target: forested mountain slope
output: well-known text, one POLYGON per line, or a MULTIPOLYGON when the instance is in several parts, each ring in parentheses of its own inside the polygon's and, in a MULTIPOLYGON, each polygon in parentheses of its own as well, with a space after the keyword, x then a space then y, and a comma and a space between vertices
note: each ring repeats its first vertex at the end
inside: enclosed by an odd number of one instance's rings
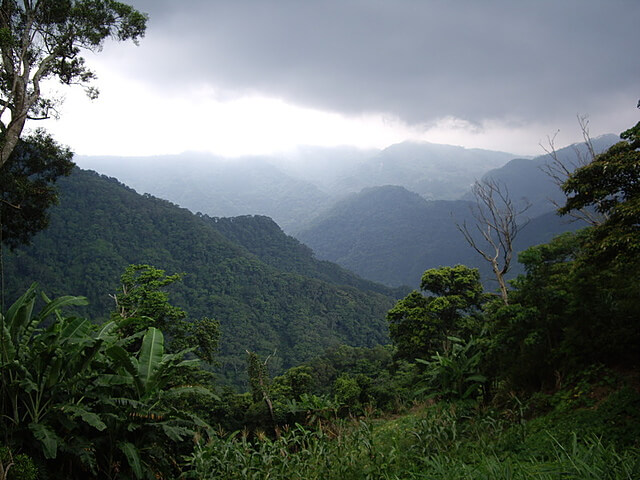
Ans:
POLYGON ((416 285, 425 269, 434 266, 459 263, 472 264, 474 256, 457 230, 454 221, 454 216, 461 220, 469 216, 469 203, 462 201, 428 201, 416 194, 398 186, 386 186, 366 189, 338 203, 325 215, 316 221, 313 227, 299 234, 297 238, 312 248, 320 258, 335 262, 366 278, 392 285, 416 285))
POLYGON ((295 273, 309 277, 315 278, 339 285, 346 285, 356 287, 362 290, 400 297, 407 293, 403 290, 393 290, 381 284, 366 280, 341 267, 335 263, 316 259, 312 250, 293 237, 285 234, 281 229, 271 218, 264 216, 246 216, 214 218, 202 215, 205 220, 210 221, 214 228, 224 235, 228 239, 242 246, 258 257, 263 262, 285 272, 295 273))
POLYGON ((148 157, 80 157, 76 161, 79 165, 116 178, 140 193, 149 193, 177 204, 194 212, 201 212, 212 216, 265 215, 271 217, 284 229, 297 223, 300 218, 306 218, 323 209, 328 200, 328 195, 309 182, 292 177, 270 163, 268 158, 252 157, 229 159, 203 154, 186 153, 179 155, 148 157))
MULTIPOLYGON (((426 269, 461 264, 479 268, 486 286, 491 289, 493 279, 489 266, 467 243, 455 224, 466 221, 473 226, 474 219, 471 214, 472 202, 462 200, 456 201, 428 201, 416 194, 398 186, 387 186, 367 189, 340 202, 315 222, 313 227, 298 234, 297 238, 312 248, 320 258, 335 262, 368 279, 390 285, 407 285, 415 287, 419 284, 421 275, 426 269)), ((521 231, 515 246, 517 252, 529 246, 548 241, 557 233, 578 228, 581 224, 569 223, 551 212, 533 219, 521 231)), ((514 265, 513 274, 520 272, 518 266, 514 265)))
MULTIPOLYGON (((398 185, 365 189, 337 203, 329 210, 309 223, 296 237, 315 251, 319 258, 335 262, 368 279, 390 285, 417 285, 423 270, 444 265, 463 264, 480 268, 485 284, 489 287, 493 278, 487 263, 468 245, 455 225, 466 221, 473 231, 475 222, 470 209, 476 203, 473 194, 469 192, 456 201, 428 201, 423 197, 398 185)), ((530 159, 515 159, 500 168, 488 171, 482 178, 496 181, 518 207, 529 206, 520 218, 521 224, 525 226, 516 239, 515 250, 520 251, 530 246, 549 241, 554 235, 586 225, 580 222, 570 223, 568 218, 557 218, 554 203, 563 204, 564 195, 556 183, 544 170, 553 159, 549 154, 530 159)), ((590 155, 586 144, 576 144, 555 151, 556 158, 571 170, 590 155)), ((619 139, 616 135, 604 135, 591 141, 595 154, 604 151, 619 139)), ((512 266, 512 275, 522 272, 518 265, 512 266)), ((410 145, 403 145, 402 151, 411 152, 410 145)))
POLYGON ((119 286, 119 276, 128 264, 148 263, 169 273, 185 272, 183 281, 171 287, 171 301, 195 318, 206 316, 219 319, 222 331, 219 360, 226 375, 232 377, 245 368, 245 349, 277 354, 272 364, 274 371, 297 364, 321 352, 325 347, 340 342, 355 345, 372 345, 387 341, 385 314, 394 301, 391 292, 356 279, 340 269, 322 264, 315 267, 310 257, 304 260, 306 250, 269 226, 271 231, 261 238, 260 220, 243 219, 239 222, 252 226, 255 242, 265 251, 253 253, 224 236, 240 238, 241 232, 222 228, 226 220, 217 220, 195 215, 166 201, 139 195, 115 180, 76 168, 71 177, 59 180, 61 204, 52 210, 50 228, 34 237, 32 246, 4 253, 5 297, 10 302, 36 280, 51 297, 65 294, 86 295, 90 301, 88 313, 94 318, 107 316, 114 306, 110 296, 119 286), (298 252, 288 260, 286 252, 265 253, 273 239, 297 246, 298 252), (287 267, 286 262, 307 264, 304 268, 287 267), (337 283, 365 286, 369 291, 337 283), (314 268, 320 278, 312 278, 314 268))

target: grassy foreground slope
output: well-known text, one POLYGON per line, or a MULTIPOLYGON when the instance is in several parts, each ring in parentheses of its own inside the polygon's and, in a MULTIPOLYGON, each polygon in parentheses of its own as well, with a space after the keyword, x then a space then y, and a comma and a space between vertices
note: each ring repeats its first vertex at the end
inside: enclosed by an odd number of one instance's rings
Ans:
POLYGON ((389 419, 363 418, 346 422, 325 422, 324 427, 313 429, 299 425, 283 430, 278 438, 260 435, 251 439, 238 433, 214 438, 206 445, 198 445, 190 459, 193 477, 201 479, 263 478, 313 480, 434 479, 444 480, 479 479, 503 480, 520 479, 554 480, 559 479, 599 480, 603 479, 632 480, 640 476, 640 393, 628 383, 630 378, 613 380, 615 373, 591 384, 584 379, 552 394, 539 394, 525 401, 513 396, 498 407, 482 406, 475 402, 448 402, 419 404, 407 413, 389 419))

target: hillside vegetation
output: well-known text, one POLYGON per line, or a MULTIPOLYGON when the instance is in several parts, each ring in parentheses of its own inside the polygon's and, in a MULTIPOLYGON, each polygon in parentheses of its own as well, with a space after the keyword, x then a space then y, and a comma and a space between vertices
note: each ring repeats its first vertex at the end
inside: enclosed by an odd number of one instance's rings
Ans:
POLYGON ((68 179, 60 180, 60 205, 52 210, 50 227, 35 237, 31 246, 17 249, 5 257, 4 272, 7 281, 6 298, 17 298, 35 278, 49 296, 58 296, 71 292, 88 297, 90 303, 82 312, 94 318, 106 318, 115 307, 111 295, 120 289, 120 275, 129 264, 150 264, 169 273, 185 273, 183 281, 173 284, 171 293, 174 303, 184 308, 193 318, 212 317, 220 321, 223 330, 219 360, 223 374, 234 381, 244 369, 244 356, 246 348, 267 354, 277 351, 276 370, 292 366, 308 359, 337 343, 366 346, 384 343, 387 337, 384 315, 396 297, 390 289, 360 279, 336 266, 314 260, 309 250, 285 234, 271 221, 258 217, 247 217, 233 221, 197 216, 168 202, 148 196, 142 196, 113 179, 77 169, 68 179))

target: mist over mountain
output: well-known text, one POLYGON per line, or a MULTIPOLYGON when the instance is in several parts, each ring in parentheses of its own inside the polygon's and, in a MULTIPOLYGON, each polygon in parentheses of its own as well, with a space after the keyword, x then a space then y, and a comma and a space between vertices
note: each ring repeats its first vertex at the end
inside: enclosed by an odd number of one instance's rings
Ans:
MULTIPOLYGON (((397 186, 382 186, 363 190, 340 201, 295 236, 311 247, 319 258, 335 262, 366 278, 388 285, 409 285, 417 288, 422 273, 427 269, 445 265, 463 264, 479 268, 487 286, 491 285, 493 277, 488 265, 467 243, 456 225, 466 222, 473 228, 475 220, 470 212, 476 201, 469 190, 459 201, 444 200, 430 201, 406 188, 397 186)), ((534 245, 546 242, 559 233, 579 228, 586 225, 556 216, 553 202, 562 203, 564 195, 558 186, 542 168, 552 160, 548 154, 531 159, 514 159, 500 168, 488 171, 483 177, 493 179, 505 187, 514 202, 522 206, 529 204, 529 208, 520 218, 522 228, 514 245, 516 253, 534 245)), ((569 167, 578 165, 582 159, 588 158, 589 152, 586 144, 575 144, 555 151, 557 158, 569 167)), ((596 153, 604 151, 619 139, 614 135, 605 135, 592 140, 592 146, 596 153)), ((510 277, 522 272, 521 267, 514 261, 510 277)))
POLYGON ((514 154, 476 149, 468 149, 456 146, 426 143, 403 142, 386 148, 360 165, 355 166, 349 175, 336 180, 334 190, 343 193, 359 192, 362 188, 386 185, 398 185, 417 193, 426 199, 455 200, 466 192, 471 184, 489 170, 503 165, 514 157, 514 154))
POLYGON ((360 150, 348 147, 325 148, 313 147, 302 147, 292 152, 276 156, 227 158, 198 153, 152 157, 76 157, 79 165, 116 178, 141 193, 149 193, 194 211, 217 217, 227 217, 243 215, 263 215, 271 217, 287 232, 294 233, 305 228, 310 220, 325 211, 336 201, 364 188, 390 184, 402 186, 429 199, 456 199, 465 193, 473 181, 492 169, 503 165, 515 156, 507 153, 427 143, 404 142, 381 150, 360 150))
POLYGON ((229 217, 243 215, 265 215, 271 217, 284 229, 297 222, 299 218, 308 218, 320 210, 329 200, 328 196, 314 185, 287 175, 279 168, 271 164, 268 158, 252 157, 230 159, 199 153, 186 153, 179 155, 148 157, 79 157, 75 160, 81 167, 91 169, 103 174, 114 177, 140 193, 147 193, 168 200, 192 211, 219 217, 229 217))
MULTIPOLYGON (((230 159, 200 154, 137 158, 103 157, 79 157, 79 163, 116 177, 141 193, 146 192, 215 218, 213 226, 224 231, 267 263, 278 257, 276 250, 268 251, 247 234, 260 223, 261 236, 282 228, 313 249, 318 259, 336 263, 366 279, 391 286, 418 285, 421 274, 428 268, 460 263, 481 268, 486 282, 492 278, 485 262, 470 248, 455 223, 472 222, 470 185, 479 178, 492 178, 505 185, 515 203, 531 205, 521 221, 528 224, 517 240, 518 250, 548 240, 556 234, 580 226, 555 218, 553 201, 561 202, 564 197, 558 186, 542 169, 552 159, 547 154, 531 159, 517 158, 507 153, 426 143, 403 142, 379 151, 346 147, 332 148, 303 147, 281 156, 249 157, 230 159), (243 223, 253 225, 239 236, 229 229, 243 223), (224 218, 251 215, 252 220, 224 218)), ((575 165, 588 156, 587 147, 582 143, 556 150, 556 157, 568 165, 575 165)), ((592 140, 594 151, 601 152, 617 141, 617 135, 606 135, 592 140)), ((303 247, 283 243, 277 247, 294 251, 303 247)), ((315 266, 303 274, 323 275, 315 266)))
MULTIPOLYGON (((531 159, 513 159, 502 167, 488 171, 483 177, 491 178, 506 185, 513 200, 529 203, 530 207, 526 214, 530 217, 535 217, 544 213, 554 210, 554 203, 562 203, 565 197, 554 181, 545 171, 545 166, 553 160, 548 153, 531 159)), ((579 143, 558 149, 555 153, 558 159, 572 169, 584 160, 580 159, 589 159, 589 149, 585 143, 579 143)), ((606 134, 590 140, 595 154, 601 153, 620 140, 619 136, 611 134, 606 134)), ((462 197, 467 200, 473 200, 473 196, 469 192, 462 197)))

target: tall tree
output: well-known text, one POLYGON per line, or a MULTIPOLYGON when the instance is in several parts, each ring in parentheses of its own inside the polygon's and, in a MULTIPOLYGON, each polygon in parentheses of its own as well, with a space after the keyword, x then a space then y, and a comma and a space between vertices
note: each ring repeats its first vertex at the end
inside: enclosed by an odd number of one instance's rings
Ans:
POLYGON ((490 264, 499 286, 500 296, 505 304, 508 304, 508 294, 505 276, 509 271, 513 257, 514 241, 520 231, 526 223, 520 223, 521 216, 529 207, 528 203, 520 207, 513 202, 506 186, 490 178, 475 182, 472 191, 476 199, 476 206, 471 210, 476 221, 474 230, 464 222, 456 225, 470 246, 490 264))
POLYGON ((394 306, 387 314, 390 337, 398 349, 397 357, 412 359, 417 357, 425 358, 437 351, 447 350, 450 344, 447 337, 452 335, 465 336, 477 332, 479 324, 475 315, 486 299, 477 269, 472 269, 463 265, 452 267, 441 267, 425 271, 422 277, 421 290, 435 294, 426 296, 417 291, 412 292, 394 306))
POLYGON ((59 177, 69 175, 73 168, 72 154, 70 150, 57 144, 50 136, 40 129, 33 134, 20 140, 7 163, 0 170, 0 242, 13 248, 21 244, 28 244, 33 235, 47 226, 49 222, 48 207, 58 202, 58 193, 54 184, 59 177))
POLYGON ((46 119, 55 113, 56 100, 43 95, 42 84, 46 79, 57 79, 65 85, 78 84, 85 86, 90 97, 97 96, 97 90, 88 84, 96 75, 87 67, 81 54, 82 50, 99 51, 105 39, 112 38, 120 41, 131 40, 135 42, 144 35, 147 17, 130 6, 113 0, 0 0, 0 55, 2 62, 0 73, 0 168, 6 163, 17 144, 28 119, 46 119))
POLYGON ((578 169, 570 175, 562 187, 567 197, 566 205, 559 209, 559 214, 567 214, 591 206, 606 219, 594 228, 590 251, 592 256, 609 259, 616 258, 624 261, 635 260, 640 249, 640 121, 637 124, 620 135, 622 140, 611 147, 605 152, 596 156, 592 162, 578 169))

